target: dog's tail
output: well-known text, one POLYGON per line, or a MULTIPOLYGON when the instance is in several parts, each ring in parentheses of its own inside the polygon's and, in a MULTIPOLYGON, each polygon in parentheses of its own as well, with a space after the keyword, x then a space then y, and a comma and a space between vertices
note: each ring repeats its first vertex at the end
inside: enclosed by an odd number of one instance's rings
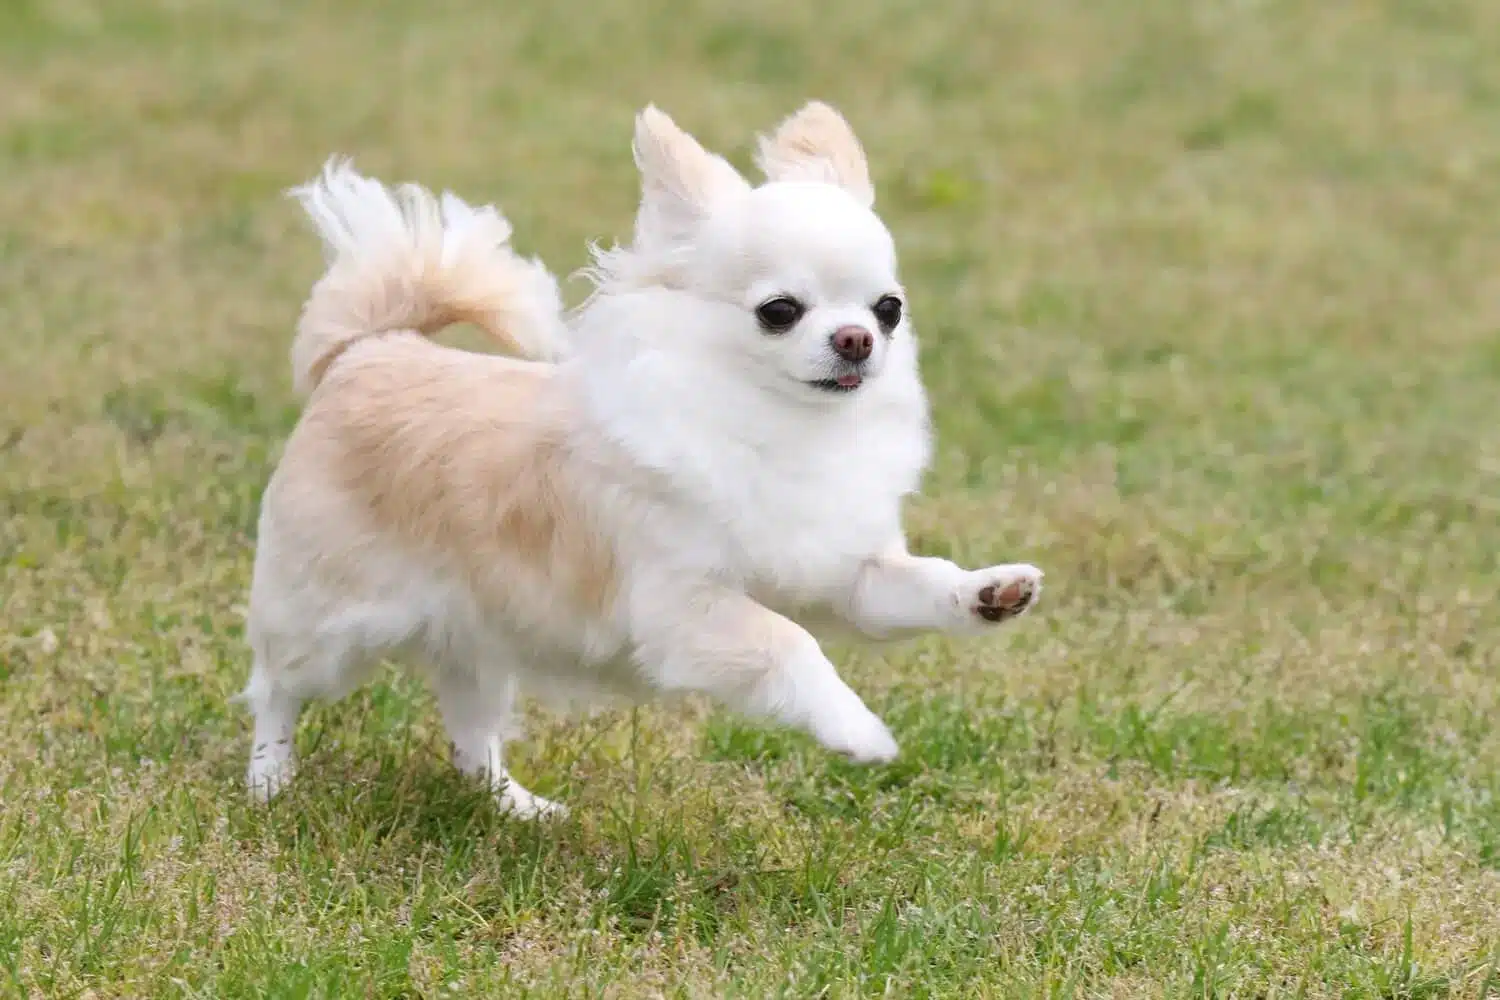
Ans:
POLYGON ((293 375, 298 392, 310 394, 334 359, 355 340, 393 331, 416 331, 429 335, 453 323, 468 322, 482 329, 509 353, 535 360, 554 360, 563 352, 566 332, 557 282, 540 261, 521 259, 509 246, 511 227, 492 205, 474 208, 448 192, 439 197, 411 183, 391 189, 354 171, 346 159, 330 159, 319 178, 290 192, 301 203, 323 241, 329 268, 314 288, 304 308, 292 350, 293 375))

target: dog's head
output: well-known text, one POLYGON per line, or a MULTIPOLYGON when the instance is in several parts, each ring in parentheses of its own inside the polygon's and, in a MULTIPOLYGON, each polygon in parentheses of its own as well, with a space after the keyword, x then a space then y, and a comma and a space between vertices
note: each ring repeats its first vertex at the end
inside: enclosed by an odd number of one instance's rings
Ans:
POLYGON ((811 103, 760 140, 757 161, 768 181, 754 188, 724 159, 709 152, 658 109, 649 106, 637 119, 634 150, 643 181, 634 244, 622 257, 641 284, 668 288, 691 297, 697 315, 690 335, 716 364, 728 364, 772 388, 814 399, 834 399, 865 391, 895 363, 910 368, 909 330, 891 235, 873 210, 874 192, 862 147, 841 114, 825 104, 811 103))

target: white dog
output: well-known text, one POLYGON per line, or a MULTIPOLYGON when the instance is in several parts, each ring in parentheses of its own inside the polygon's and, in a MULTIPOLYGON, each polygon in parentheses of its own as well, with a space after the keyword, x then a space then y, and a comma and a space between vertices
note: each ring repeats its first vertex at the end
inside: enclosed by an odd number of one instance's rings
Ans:
POLYGON ((296 385, 311 397, 263 499, 248 628, 255 664, 243 697, 255 715, 249 786, 266 798, 292 777, 294 725, 307 698, 342 696, 387 655, 422 665, 433 685, 460 769, 487 776, 504 808, 532 817, 562 810, 512 781, 501 760, 518 694, 592 695, 700 692, 735 710, 788 723, 856 761, 890 761, 898 752, 890 731, 845 683, 807 628, 843 624, 877 639, 926 630, 974 633, 1027 612, 1039 596, 1042 572, 1025 563, 975 570, 907 553, 901 523, 901 500, 916 489, 930 452, 929 418, 891 236, 875 213, 865 153, 836 110, 813 102, 760 142, 758 162, 769 180, 756 188, 652 106, 639 114, 633 147, 644 185, 632 244, 596 254, 595 295, 568 323, 554 281, 540 263, 515 256, 503 217, 409 185, 391 191, 336 161, 297 195, 325 242, 331 263, 306 304, 292 352, 296 385), (474 323, 523 360, 444 348, 423 336, 458 321, 474 323))

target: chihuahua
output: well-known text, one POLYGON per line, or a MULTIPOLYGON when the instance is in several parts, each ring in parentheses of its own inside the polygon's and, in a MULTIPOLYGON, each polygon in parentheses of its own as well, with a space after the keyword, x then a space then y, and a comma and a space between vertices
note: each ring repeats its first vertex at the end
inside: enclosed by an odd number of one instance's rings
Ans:
POLYGON ((908 552, 901 521, 902 500, 917 489, 932 447, 929 413, 892 237, 876 213, 866 154, 844 118, 829 105, 812 102, 759 141, 757 163, 767 180, 754 186, 653 106, 638 114, 633 147, 643 190, 630 244, 594 252, 593 295, 569 316, 549 271, 510 248, 511 227, 497 211, 409 185, 389 189, 335 158, 315 181, 293 191, 323 240, 329 265, 304 307, 291 353, 295 383, 308 401, 263 497, 247 631, 255 662, 242 698, 255 716, 248 786, 267 799, 292 778, 294 725, 308 699, 347 694, 385 657, 414 665, 432 684, 458 767, 487 779, 503 808, 529 818, 564 812, 511 779, 501 757, 519 696, 569 701, 700 692, 733 710, 803 729, 824 746, 860 762, 890 762, 899 750, 891 732, 842 679, 813 636, 841 628, 878 640, 928 631, 980 633, 1028 612, 1040 597, 1042 572, 1027 563, 973 570, 908 552), (469 353, 427 339, 461 321, 488 333, 505 354, 469 353))

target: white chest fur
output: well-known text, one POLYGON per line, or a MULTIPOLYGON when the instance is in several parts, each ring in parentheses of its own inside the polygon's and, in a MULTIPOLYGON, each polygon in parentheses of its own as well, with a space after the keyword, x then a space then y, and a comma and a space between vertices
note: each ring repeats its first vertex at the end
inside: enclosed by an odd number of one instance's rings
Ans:
POLYGON ((682 567, 684 572, 703 571, 718 579, 733 578, 751 592, 773 594, 792 604, 825 599, 849 582, 860 563, 899 538, 902 498, 917 488, 929 451, 925 402, 913 377, 909 385, 873 386, 868 397, 836 400, 834 406, 787 407, 732 382, 716 392, 701 385, 692 390, 641 392, 617 381, 587 403, 619 481, 633 481, 639 488, 625 530, 644 534, 643 542, 682 567))

